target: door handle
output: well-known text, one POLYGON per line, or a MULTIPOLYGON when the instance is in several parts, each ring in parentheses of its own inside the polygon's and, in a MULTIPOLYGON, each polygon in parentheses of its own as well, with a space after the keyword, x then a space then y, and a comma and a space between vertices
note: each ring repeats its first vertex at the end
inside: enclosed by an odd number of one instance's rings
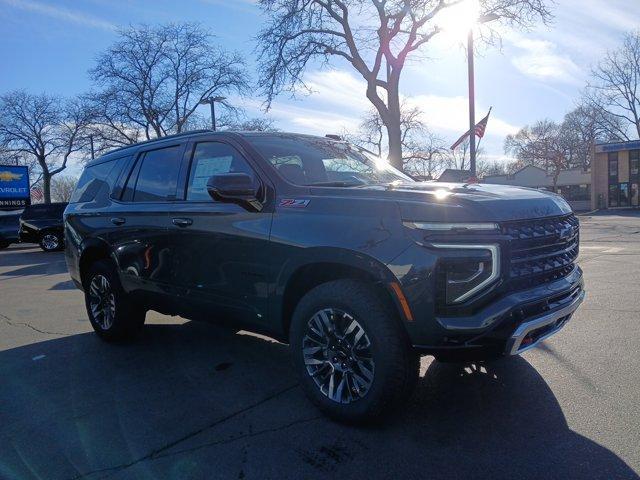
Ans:
POLYGON ((179 227, 186 227, 192 225, 193 221, 192 219, 188 218, 173 218, 172 221, 173 224, 179 227))
POLYGON ((112 223, 115 225, 121 225, 125 223, 127 221, 123 218, 121 217, 115 217, 110 219, 111 223, 112 223))

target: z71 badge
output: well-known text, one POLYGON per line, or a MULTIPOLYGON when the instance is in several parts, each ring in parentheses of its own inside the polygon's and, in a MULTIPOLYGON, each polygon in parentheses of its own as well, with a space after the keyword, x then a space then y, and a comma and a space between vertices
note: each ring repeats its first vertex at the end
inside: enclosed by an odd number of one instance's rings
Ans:
POLYGON ((284 199, 281 199, 279 203, 280 208, 281 207, 298 208, 304 208, 309 204, 310 200, 308 199, 295 199, 288 198, 284 199))

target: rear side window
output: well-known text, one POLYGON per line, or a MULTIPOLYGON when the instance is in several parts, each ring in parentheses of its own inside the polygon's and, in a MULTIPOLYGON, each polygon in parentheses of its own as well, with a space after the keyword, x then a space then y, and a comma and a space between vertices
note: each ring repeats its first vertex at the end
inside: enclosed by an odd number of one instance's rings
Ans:
POLYGON ((81 203, 93 201, 98 196, 104 194, 108 196, 123 165, 129 157, 121 157, 85 168, 79 180, 75 190, 71 198, 70 203, 81 203))
POLYGON ((133 202, 164 201, 171 197, 175 197, 178 177, 181 161, 181 156, 182 146, 174 146, 146 152, 144 155, 137 179, 133 197, 133 202))

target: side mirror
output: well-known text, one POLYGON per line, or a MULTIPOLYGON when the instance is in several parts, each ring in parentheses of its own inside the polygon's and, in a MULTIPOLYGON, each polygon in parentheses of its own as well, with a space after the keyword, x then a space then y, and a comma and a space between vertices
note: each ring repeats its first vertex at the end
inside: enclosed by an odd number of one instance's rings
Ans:
POLYGON ((260 185, 255 178, 245 173, 227 173, 223 174, 217 174, 210 177, 207 182, 207 191, 212 198, 217 201, 227 203, 234 203, 260 211, 262 206, 257 197, 260 189, 260 185))

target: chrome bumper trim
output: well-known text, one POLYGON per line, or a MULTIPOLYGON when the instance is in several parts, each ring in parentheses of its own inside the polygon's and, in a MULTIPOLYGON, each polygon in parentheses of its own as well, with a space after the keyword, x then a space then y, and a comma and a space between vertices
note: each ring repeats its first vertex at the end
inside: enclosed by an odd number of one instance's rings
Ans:
POLYGON ((569 321, 571 316, 583 301, 585 296, 585 291, 581 290, 579 294, 567 305, 556 310, 534 318, 521 324, 514 332, 507 342, 505 350, 505 354, 510 355, 517 355, 536 346, 540 342, 556 333, 569 321), (569 316, 567 320, 557 327, 546 333, 531 344, 523 348, 520 348, 521 343, 528 334, 533 331, 544 327, 555 322, 560 319, 569 316))

